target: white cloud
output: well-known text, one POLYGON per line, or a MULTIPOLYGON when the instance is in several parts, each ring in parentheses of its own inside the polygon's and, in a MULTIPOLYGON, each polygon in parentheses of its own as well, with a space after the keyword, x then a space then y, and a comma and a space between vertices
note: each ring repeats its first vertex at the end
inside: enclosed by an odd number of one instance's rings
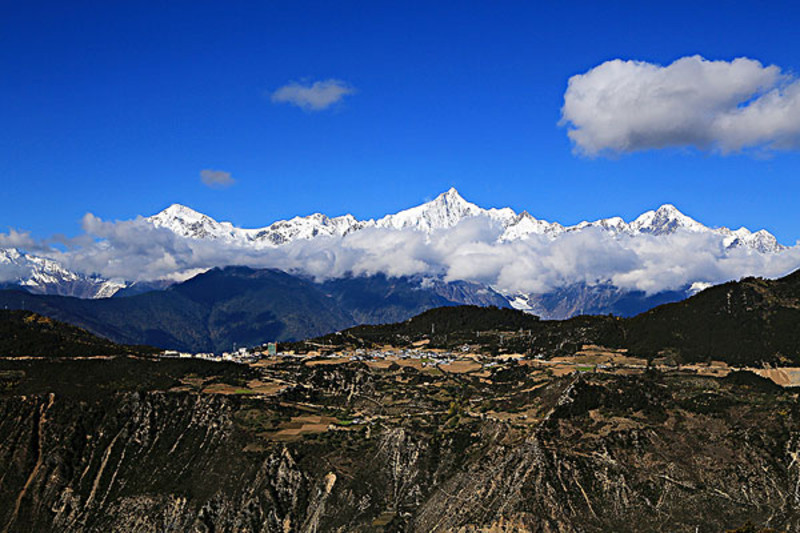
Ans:
POLYGON ((696 55, 679 59, 666 67, 646 62, 615 60, 605 62, 583 74, 571 76, 564 97, 561 124, 568 127, 568 134, 578 152, 589 156, 606 155, 672 147, 693 147, 700 150, 727 153, 750 149, 783 150, 800 148, 800 80, 783 72, 776 65, 766 66, 754 59, 740 58, 729 61, 710 61, 696 55))
POLYGON ((271 94, 271 100, 275 103, 287 103, 308 111, 318 111, 323 110, 339 102, 346 96, 354 93, 356 90, 343 81, 334 79, 318 81, 310 85, 293 82, 279 88, 271 94))
POLYGON ((0 248, 21 248, 30 250, 39 248, 40 246, 34 238, 32 238, 29 232, 19 231, 13 228, 9 228, 8 233, 0 233, 0 248))
POLYGON ((231 173, 226 171, 207 169, 205 169, 200 172, 201 181, 207 186, 213 188, 225 188, 232 185, 236 182, 232 177, 231 173))
POLYGON ((183 280, 214 266, 242 265, 304 273, 321 280, 350 274, 361 275, 384 273, 390 276, 417 275, 440 276, 448 280, 470 280, 489 284, 498 289, 513 292, 545 292, 574 283, 610 282, 624 289, 637 289, 649 293, 682 288, 694 282, 718 283, 751 275, 778 277, 800 267, 800 245, 771 254, 759 254, 745 247, 726 249, 719 235, 680 230, 668 235, 614 235, 596 228, 562 234, 553 240, 541 235, 532 235, 525 240, 499 241, 502 230, 493 220, 481 217, 467 218, 452 228, 428 234, 408 229, 368 228, 339 237, 324 237, 294 241, 280 247, 257 249, 227 241, 183 238, 164 228, 157 228, 142 218, 111 223, 88 213, 83 220, 84 234, 66 251, 52 250, 49 255, 71 269, 83 272, 97 272, 107 277, 134 280, 168 279, 183 280))

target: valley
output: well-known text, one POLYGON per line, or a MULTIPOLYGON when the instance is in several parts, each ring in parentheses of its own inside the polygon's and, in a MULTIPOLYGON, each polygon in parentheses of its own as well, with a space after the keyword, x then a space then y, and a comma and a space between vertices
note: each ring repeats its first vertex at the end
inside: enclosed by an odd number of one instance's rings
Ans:
MULTIPOLYGON (((686 532, 753 531, 796 531, 800 526, 800 465, 800 344, 797 333, 800 273, 775 280, 751 278, 710 288, 682 302, 664 305, 634 317, 582 316, 563 321, 546 320, 508 307, 453 305, 435 308, 399 322, 358 326, 307 339, 245 348, 227 355, 168 352, 153 347, 118 344, 53 319, 23 311, 2 311, 0 374, 0 531, 233 531, 258 532, 371 531, 686 532)), ((197 306, 223 301, 232 310, 248 300, 230 299, 232 287, 286 280, 285 295, 299 301, 297 281, 280 272, 219 270, 176 291, 197 306)), ((351 289, 346 294, 354 304, 371 301, 351 289)))
MULTIPOLYGON (((271 532, 356 531, 703 532, 734 531, 751 524, 789 532, 799 528, 800 370, 765 350, 775 342, 764 335, 762 352, 709 359, 668 345, 652 352, 627 347, 656 341, 630 336, 640 326, 611 317, 585 317, 554 323, 508 308, 462 306, 433 309, 404 322, 353 328, 322 337, 278 345, 273 356, 265 348, 250 349, 241 362, 161 354, 152 348, 118 345, 42 316, 6 310, 3 321, 18 341, 7 343, 0 366, 0 531, 232 531, 271 532), (65 349, 30 352, 31 340, 55 337, 65 349), (616 345, 584 341, 593 338, 617 339, 616 345)), ((792 302, 796 276, 773 282, 751 281, 694 296, 679 311, 700 326, 697 309, 712 310, 718 297, 727 306, 729 292, 745 294, 755 285, 773 318, 792 302)), ((736 297, 750 306, 739 326, 763 318, 752 301, 736 297)), ((772 335, 780 338, 792 322, 779 321, 772 335)))

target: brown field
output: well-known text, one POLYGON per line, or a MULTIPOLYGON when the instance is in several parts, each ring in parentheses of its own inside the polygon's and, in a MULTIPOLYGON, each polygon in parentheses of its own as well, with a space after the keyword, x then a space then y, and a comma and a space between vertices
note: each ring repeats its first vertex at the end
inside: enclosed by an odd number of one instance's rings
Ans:
POLYGON ((617 375, 633 375, 642 374, 645 369, 643 368, 617 368, 619 369, 614 369, 607 372, 617 375))
POLYGON ((571 364, 567 364, 563 365, 554 365, 547 368, 552 372, 553 376, 558 377, 571 374, 576 371, 576 366, 571 364))
POLYGON ((247 394, 253 394, 254 391, 240 386, 236 386, 224 383, 214 383, 203 388, 202 392, 208 394, 220 394, 224 395, 247 394))
POLYGON ((392 366, 392 364, 396 362, 394 359, 390 359, 381 359, 377 360, 365 361, 365 364, 370 368, 382 370, 387 369, 392 366))
POLYGON ((562 363, 569 363, 579 365, 594 365, 598 364, 628 366, 643 366, 648 363, 645 359, 633 357, 614 352, 594 352, 594 353, 582 351, 577 353, 573 356, 561 356, 550 359, 551 362, 562 363))
MULTIPOLYGON (((246 386, 240 386, 223 383, 213 383, 202 388, 202 392, 206 394, 215 394, 232 395, 243 394, 274 395, 285 389, 286 385, 278 382, 266 381, 256 379, 248 382, 246 386)), ((195 389, 200 388, 196 384, 195 389)))
POLYGON ((599 345, 587 344, 583 344, 580 352, 597 352, 623 354, 628 352, 628 350, 624 348, 622 349, 616 349, 599 345))
POLYGON ((286 358, 280 357, 266 357, 259 360, 250 364, 250 366, 257 367, 269 367, 280 363, 286 361, 286 358))
POLYGON ((446 372, 455 373, 468 373, 477 371, 483 368, 481 364, 473 360, 457 360, 452 362, 440 365, 439 366, 440 369, 446 372))
POLYGON ((335 365, 345 363, 350 361, 350 359, 346 357, 336 357, 334 358, 318 359, 307 361, 304 364, 307 366, 335 365))
POLYGON ((281 383, 270 381, 251 380, 247 384, 247 388, 258 394, 269 395, 273 395, 277 394, 286 388, 287 388, 287 385, 281 383))
POLYGON ((184 376, 180 381, 184 384, 190 387, 199 388, 203 386, 207 378, 202 378, 195 375, 184 376))
POLYGON ((419 371, 421 371, 425 368, 422 361, 418 359, 399 359, 395 362, 400 366, 413 368, 419 371))
POLYGON ((301 439, 303 435, 313 434, 326 432, 332 424, 337 422, 336 418, 318 415, 303 415, 292 418, 290 421, 282 423, 277 431, 263 435, 270 440, 285 441, 292 441, 301 439))

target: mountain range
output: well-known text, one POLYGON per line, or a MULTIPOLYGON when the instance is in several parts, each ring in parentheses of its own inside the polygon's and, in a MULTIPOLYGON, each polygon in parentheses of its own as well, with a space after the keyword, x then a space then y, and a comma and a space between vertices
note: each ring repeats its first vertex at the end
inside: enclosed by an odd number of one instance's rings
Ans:
POLYGON ((745 247, 761 253, 772 253, 783 249, 774 236, 764 230, 753 232, 743 227, 733 230, 724 227, 710 228, 681 213, 674 205, 666 204, 653 211, 647 211, 629 223, 617 216, 569 226, 536 218, 526 211, 517 214, 512 208, 485 209, 465 200, 455 188, 451 188, 430 202, 377 219, 359 220, 349 214, 332 218, 320 213, 279 221, 265 227, 249 229, 236 227, 231 222, 219 222, 186 206, 175 204, 145 220, 156 227, 168 229, 177 235, 188 238, 221 240, 258 248, 279 246, 298 240, 306 240, 322 237, 341 237, 367 228, 408 229, 428 233, 451 228, 468 218, 486 217, 499 223, 504 228, 499 241, 521 240, 536 234, 554 238, 562 234, 595 228, 617 235, 666 235, 681 230, 699 233, 708 233, 720 236, 726 248, 745 247))
MULTIPOLYGON (((617 245, 624 250, 663 241, 666 252, 674 256, 670 261, 677 261, 681 251, 670 252, 671 239, 682 235, 693 237, 714 256, 724 258, 733 253, 757 259, 755 268, 789 250, 765 230, 714 228, 703 225, 668 204, 647 212, 628 222, 617 216, 568 226, 536 218, 525 211, 518 213, 509 208, 485 209, 465 200, 455 189, 450 189, 430 202, 377 219, 359 220, 351 215, 329 217, 320 213, 275 222, 262 228, 240 228, 229 222, 222 222, 177 203, 155 215, 131 221, 146 230, 187 244, 189 260, 169 259, 179 265, 205 255, 193 252, 192 246, 204 244, 219 253, 194 268, 186 267, 186 272, 196 273, 218 266, 245 264, 261 267, 283 254, 289 256, 274 266, 302 277, 320 277, 320 271, 311 273, 306 270, 317 258, 295 254, 293 246, 318 243, 327 262, 337 246, 349 253, 353 251, 348 239, 369 235, 357 245, 376 248, 371 252, 379 257, 386 246, 392 252, 391 238, 421 235, 427 241, 452 242, 451 234, 469 221, 488 221, 495 229, 476 255, 476 244, 466 240, 466 254, 460 248, 437 250, 429 254, 434 264, 421 266, 430 272, 407 276, 390 271, 392 265, 368 266, 356 274, 348 271, 330 272, 328 279, 345 279, 379 274, 415 279, 417 283, 434 283, 452 289, 454 280, 468 283, 472 290, 477 284, 505 299, 505 304, 548 318, 560 319, 581 314, 616 314, 628 317, 662 303, 680 300, 710 285, 691 271, 665 289, 644 289, 617 286, 606 272, 570 276, 558 270, 571 267, 570 250, 543 265, 526 265, 533 260, 525 257, 512 269, 516 278, 542 274, 535 269, 548 268, 553 281, 543 290, 521 289, 500 280, 507 277, 504 266, 530 242, 539 247, 530 252, 535 261, 539 250, 582 235, 586 241, 577 243, 577 254, 590 242, 601 248, 617 245), (502 272, 487 280, 480 265, 487 260, 502 272), (470 267, 454 272, 445 265, 454 257, 470 267), (509 258, 492 257, 501 246, 512 247, 509 258)), ((133 295, 166 288, 177 279, 188 279, 190 275, 176 271, 174 276, 136 281, 122 277, 80 272, 66 268, 59 260, 71 256, 61 253, 38 255, 14 248, 0 249, 0 288, 20 288, 31 293, 95 299, 133 295)), ((640 272, 655 262, 645 252, 640 266, 628 267, 640 272)), ((791 268, 777 269, 780 274, 797 266, 790 260, 781 262, 791 268)), ((721 282, 731 278, 731 274, 714 274, 721 282)), ((581 253, 590 258, 598 249, 581 253)), ((597 264, 603 265, 614 261, 598 259, 597 264)), ((392 250, 403 257, 403 247, 392 250)), ((745 265, 742 275, 752 274, 745 265)), ((115 262, 125 264, 125 256, 115 262)), ((424 243, 410 247, 418 250, 424 243)), ((413 266, 418 258, 409 259, 413 266)), ((97 246, 111 248, 102 242, 97 246)))
POLYGON ((460 281, 447 283, 436 280, 424 280, 402 277, 388 278, 382 275, 333 279, 323 283, 272 269, 257 270, 244 267, 228 267, 214 269, 167 288, 124 297, 97 299, 84 299, 54 295, 38 295, 16 290, 0 290, 0 306, 10 309, 24 309, 77 326, 118 343, 147 345, 192 352, 219 352, 239 346, 252 346, 268 341, 301 339, 328 333, 358 324, 392 322, 407 319, 427 309, 464 304, 484 306, 508 306, 507 300, 497 293, 477 284, 460 281))

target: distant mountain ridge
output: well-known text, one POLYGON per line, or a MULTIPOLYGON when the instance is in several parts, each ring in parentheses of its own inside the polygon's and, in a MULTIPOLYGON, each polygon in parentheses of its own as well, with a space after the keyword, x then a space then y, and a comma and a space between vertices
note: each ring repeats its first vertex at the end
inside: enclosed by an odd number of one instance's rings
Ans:
POLYGON ((196 352, 220 352, 238 346, 256 345, 268 341, 308 338, 363 323, 378 323, 404 320, 430 308, 463 304, 508 307, 508 301, 497 293, 477 284, 408 278, 388 278, 384 275, 338 278, 321 283, 273 269, 253 269, 245 267, 227 267, 215 269, 165 289, 125 297, 90 300, 50 295, 35 295, 16 290, 0 291, 0 307, 29 310, 82 328, 119 343, 147 345, 196 352))

